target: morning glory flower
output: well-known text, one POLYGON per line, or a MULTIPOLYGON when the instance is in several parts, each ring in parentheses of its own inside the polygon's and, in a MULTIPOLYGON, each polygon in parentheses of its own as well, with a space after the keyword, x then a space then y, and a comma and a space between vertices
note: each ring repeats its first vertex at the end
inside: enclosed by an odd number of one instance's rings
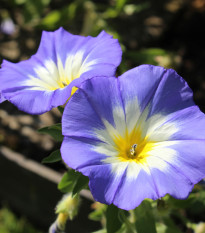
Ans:
POLYGON ((65 104, 69 97, 76 90, 75 86, 85 80, 97 75, 109 76, 115 74, 116 68, 121 61, 121 56, 122 52, 119 44, 117 40, 112 38, 112 36, 103 31, 95 38, 90 36, 86 37, 83 36, 73 35, 61 28, 53 32, 43 32, 40 45, 37 53, 28 60, 20 62, 16 64, 7 61, 3 61, 2 68, 0 71, 0 90, 1 94, 0 101, 1 102, 5 99, 16 105, 19 109, 32 114, 40 114, 50 110, 54 107, 65 104))
POLYGON ((108 205, 112 203, 122 209, 128 210, 136 208, 146 197, 155 200, 167 194, 179 199, 186 199, 195 184, 205 177, 205 117, 193 101, 193 93, 186 83, 174 70, 150 65, 142 65, 127 72, 118 78, 112 77, 95 77, 84 82, 70 100, 65 109, 62 120, 62 126, 64 138, 61 149, 62 158, 67 165, 89 177, 89 186, 95 200, 108 205))

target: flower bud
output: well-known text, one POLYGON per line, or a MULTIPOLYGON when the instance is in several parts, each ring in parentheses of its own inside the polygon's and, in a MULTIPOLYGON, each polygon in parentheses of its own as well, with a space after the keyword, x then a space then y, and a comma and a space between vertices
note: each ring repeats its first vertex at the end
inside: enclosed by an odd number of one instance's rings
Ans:
POLYGON ((79 202, 79 195, 75 195, 73 198, 71 193, 69 193, 63 196, 63 197, 57 205, 56 208, 56 212, 58 215, 56 221, 51 225, 49 229, 49 233, 63 233, 68 219, 71 220, 76 216, 78 212, 79 202))

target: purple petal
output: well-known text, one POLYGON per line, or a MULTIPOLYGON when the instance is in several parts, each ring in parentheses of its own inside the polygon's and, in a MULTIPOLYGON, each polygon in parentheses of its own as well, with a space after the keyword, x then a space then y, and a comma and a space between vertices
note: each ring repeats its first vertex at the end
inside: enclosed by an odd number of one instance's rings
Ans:
POLYGON ((151 107, 150 110, 150 115, 161 113, 168 114, 190 106, 194 105, 193 98, 193 94, 191 90, 187 84, 174 70, 170 69, 167 70, 163 68, 158 66, 146 65, 142 65, 126 72, 119 77, 121 89, 122 96, 125 106, 128 101, 137 98, 141 110, 142 112, 149 103, 151 107))
POLYGON ((68 137, 64 137, 64 139, 61 147, 61 151, 62 157, 66 164, 72 168, 76 170, 78 170, 82 172, 82 169, 84 175, 88 175, 91 170, 90 167, 96 165, 100 165, 104 164, 100 161, 106 158, 106 156, 95 152, 93 149, 94 147, 97 143, 98 142, 94 140, 81 137, 72 137, 74 138, 68 137), (86 168, 87 166, 87 170, 83 168, 86 168))
POLYGON ((5 99, 0 91, 0 103, 4 102, 5 100, 5 99))
POLYGON ((105 165, 98 166, 94 166, 90 168, 91 170, 89 173, 89 177, 90 181, 89 183, 90 189, 96 201, 107 204, 111 204, 115 198, 115 197, 118 192, 119 187, 124 179, 126 172, 126 166, 125 168, 121 174, 117 176, 111 171, 112 168, 110 164, 103 164, 105 165))
POLYGON ((63 128, 62 132, 64 136, 81 136, 89 138, 97 137, 93 129, 101 129, 105 127, 101 119, 105 119, 112 124, 114 124, 114 121, 112 113, 113 106, 118 105, 122 105, 119 94, 118 83, 117 78, 111 77, 99 77, 94 79, 90 79, 83 83, 82 85, 76 93, 70 100, 65 108, 62 120, 63 128))
POLYGON ((192 140, 200 139, 204 140, 205 138, 204 130, 203 126, 205 126, 205 117, 204 113, 201 112, 197 106, 193 106, 180 110, 168 115, 166 124, 167 123, 174 123, 177 129, 178 129, 177 132, 172 135, 171 140, 189 140, 194 139, 192 140))
MULTIPOLYGON (((172 145, 169 146, 170 149, 174 150, 176 155, 171 159, 168 158, 168 156, 158 156, 158 159, 159 158, 166 162, 171 168, 171 166, 178 172, 176 172, 169 178, 175 180, 175 183, 179 182, 175 174, 180 174, 185 177, 189 180, 189 182, 185 182, 190 185, 189 190, 191 190, 192 186, 192 184, 196 184, 197 183, 204 177, 205 171, 205 157, 204 153, 205 149, 205 139, 203 140, 185 140, 173 141, 172 145)), ((173 195, 177 197, 177 194, 173 195)), ((188 195, 186 192, 185 196, 188 195)))
POLYGON ((155 185, 151 176, 146 172, 142 169, 141 169, 137 177, 130 178, 127 174, 121 182, 121 185, 119 186, 114 199, 112 203, 122 209, 128 210, 133 209, 137 206, 141 204, 141 203, 145 198, 149 198, 155 200, 159 198, 155 185))
POLYGON ((168 69, 161 80, 161 81, 151 101, 151 106, 150 115, 153 115, 158 113, 162 113, 167 114, 195 105, 193 99, 193 95, 192 91, 189 87, 188 85, 183 78, 178 75, 174 70, 170 69, 168 69))
POLYGON ((65 101, 65 97, 69 98, 71 91, 72 86, 68 86, 62 89, 58 89, 54 91, 45 91, 21 89, 19 87, 18 89, 14 88, 8 89, 9 92, 10 90, 10 94, 6 93, 4 93, 4 97, 8 100, 13 104, 17 106, 22 111, 24 111, 33 114, 41 114, 52 109, 52 108, 57 106, 59 105, 63 105, 65 101), (28 105, 29 102, 29 107, 28 105))
POLYGON ((129 100, 137 99, 140 106, 141 111, 143 111, 152 98, 156 91, 160 82, 165 74, 166 74, 166 70, 164 68, 150 65, 142 65, 137 67, 126 72, 122 75, 119 78, 120 85, 122 98, 125 105, 126 107, 127 102, 131 101, 129 100))

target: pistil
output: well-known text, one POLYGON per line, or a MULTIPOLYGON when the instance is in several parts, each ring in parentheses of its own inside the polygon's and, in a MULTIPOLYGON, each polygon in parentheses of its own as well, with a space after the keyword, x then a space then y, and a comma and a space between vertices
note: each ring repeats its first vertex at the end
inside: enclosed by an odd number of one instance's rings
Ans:
POLYGON ((133 159, 134 158, 135 158, 137 153, 136 152, 137 144, 134 144, 131 146, 130 153, 128 156, 128 157, 133 159))

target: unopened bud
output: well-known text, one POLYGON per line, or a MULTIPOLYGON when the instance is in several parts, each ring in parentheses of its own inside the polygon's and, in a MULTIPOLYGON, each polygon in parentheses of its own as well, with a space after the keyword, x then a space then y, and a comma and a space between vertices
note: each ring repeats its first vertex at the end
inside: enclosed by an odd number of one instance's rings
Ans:
POLYGON ((60 217, 59 216, 59 221, 64 221, 64 220, 67 215, 67 218, 71 220, 76 216, 78 212, 79 202, 79 195, 75 195, 73 198, 70 193, 65 195, 64 195, 62 199, 57 205, 56 209, 56 213, 61 214, 59 213, 63 213, 65 215, 60 217))
POLYGON ((79 202, 79 195, 75 195, 73 198, 70 193, 65 195, 64 195, 60 202, 58 203, 56 208, 56 212, 58 215, 56 221, 51 225, 49 229, 49 233, 64 233, 65 226, 68 219, 71 220, 76 216, 78 212, 79 202))

